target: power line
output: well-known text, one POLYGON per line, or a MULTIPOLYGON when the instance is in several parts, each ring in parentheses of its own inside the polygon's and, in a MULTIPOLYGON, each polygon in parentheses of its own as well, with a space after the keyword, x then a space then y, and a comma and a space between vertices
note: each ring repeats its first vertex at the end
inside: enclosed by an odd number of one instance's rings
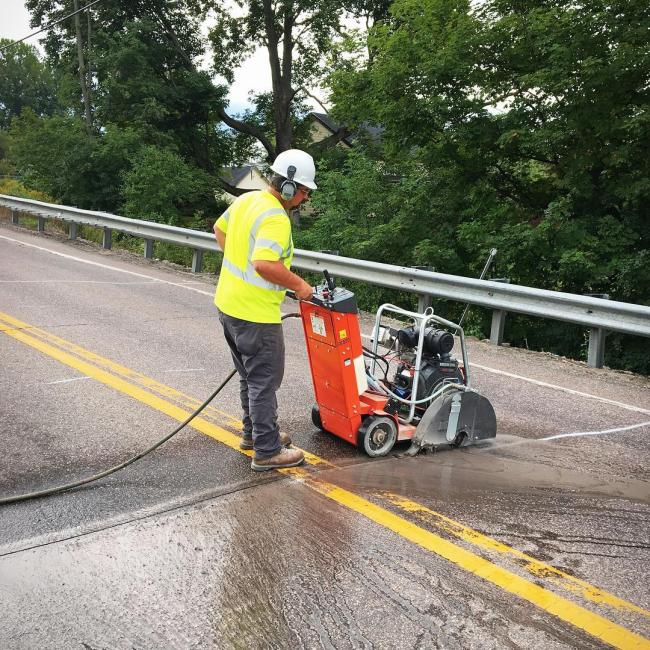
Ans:
POLYGON ((32 33, 1 48, 0 49, 0 53, 21 42, 52 28, 58 24, 79 13, 91 7, 102 0, 95 0, 87 5, 47 25, 39 30, 32 33))

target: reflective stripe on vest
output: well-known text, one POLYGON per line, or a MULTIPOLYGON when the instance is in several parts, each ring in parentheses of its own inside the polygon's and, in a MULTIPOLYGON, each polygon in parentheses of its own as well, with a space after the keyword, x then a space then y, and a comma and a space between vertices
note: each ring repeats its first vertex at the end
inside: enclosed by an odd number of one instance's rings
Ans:
POLYGON ((222 264, 226 268, 235 276, 244 281, 255 286, 265 289, 279 291, 285 289, 282 286, 268 282, 263 278, 255 275, 256 272, 252 264, 249 263, 246 270, 244 271, 238 268, 228 260, 224 258, 222 264))
MULTIPOLYGON (((292 241, 285 250, 275 241, 264 239, 256 240, 256 236, 264 219, 270 216, 279 215, 286 215, 286 210, 279 208, 271 208, 260 214, 256 219, 251 229, 250 233, 246 269, 242 270, 224 256, 222 264, 226 268, 234 275, 238 278, 257 287, 269 290, 278 291, 283 291, 285 287, 270 282, 259 276, 256 271, 251 261, 252 253, 257 243, 278 253, 282 259, 286 259, 289 255, 292 249, 292 241)), ((227 221, 229 217, 229 209, 223 216, 227 221)))

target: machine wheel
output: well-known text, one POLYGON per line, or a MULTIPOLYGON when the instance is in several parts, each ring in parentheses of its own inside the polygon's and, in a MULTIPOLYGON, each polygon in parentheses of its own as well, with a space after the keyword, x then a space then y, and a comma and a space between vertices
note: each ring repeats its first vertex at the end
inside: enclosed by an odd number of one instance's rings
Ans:
POLYGON ((313 405, 311 412, 311 418, 314 425, 319 429, 323 430, 323 426, 318 405, 313 405))
POLYGON ((370 457, 377 457, 387 455, 392 448, 397 438, 397 426, 394 420, 385 416, 370 415, 364 420, 358 432, 358 444, 359 448, 365 451, 370 457))

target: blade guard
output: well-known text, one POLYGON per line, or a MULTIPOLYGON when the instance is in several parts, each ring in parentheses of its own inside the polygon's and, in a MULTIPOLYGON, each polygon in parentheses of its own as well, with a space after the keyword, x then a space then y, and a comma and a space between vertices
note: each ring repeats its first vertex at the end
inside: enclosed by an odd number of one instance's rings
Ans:
POLYGON ((463 446, 472 444, 479 440, 494 438, 496 434, 496 417, 491 403, 484 397, 472 390, 465 390, 457 389, 448 391, 434 400, 423 416, 414 433, 411 447, 407 450, 406 455, 415 455, 423 448, 435 447, 443 444, 463 446))

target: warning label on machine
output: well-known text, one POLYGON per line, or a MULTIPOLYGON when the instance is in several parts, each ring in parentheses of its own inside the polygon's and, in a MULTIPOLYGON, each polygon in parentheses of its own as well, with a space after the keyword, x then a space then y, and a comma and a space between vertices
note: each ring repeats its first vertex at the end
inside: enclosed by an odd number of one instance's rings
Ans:
POLYGON ((320 317, 313 313, 310 316, 312 329, 313 333, 321 336, 326 338, 326 332, 325 323, 324 319, 320 317))

